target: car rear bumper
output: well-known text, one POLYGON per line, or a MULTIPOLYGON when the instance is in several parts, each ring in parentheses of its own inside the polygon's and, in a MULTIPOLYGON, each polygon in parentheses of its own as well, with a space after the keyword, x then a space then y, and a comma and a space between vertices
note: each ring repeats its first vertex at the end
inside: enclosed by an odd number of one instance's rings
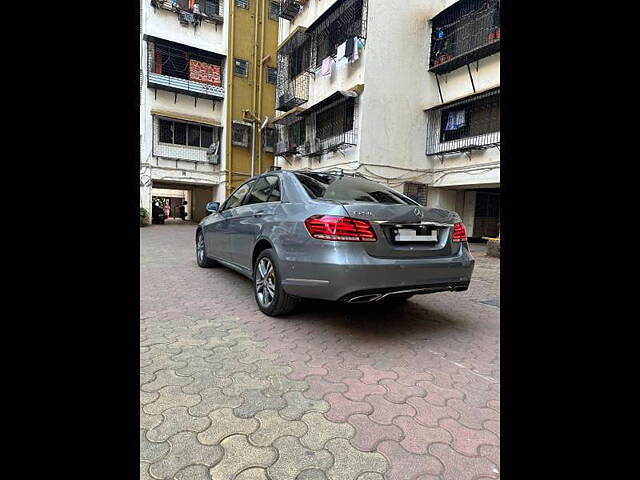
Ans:
POLYGON ((466 244, 461 244, 456 255, 445 257, 402 259, 380 258, 372 257, 356 245, 346 245, 331 249, 318 249, 311 255, 286 255, 281 261, 284 290, 289 294, 305 298, 348 301, 353 302, 378 300, 391 294, 414 294, 466 290, 470 281, 475 261, 471 255, 466 244), (368 295, 372 298, 357 299, 368 295))

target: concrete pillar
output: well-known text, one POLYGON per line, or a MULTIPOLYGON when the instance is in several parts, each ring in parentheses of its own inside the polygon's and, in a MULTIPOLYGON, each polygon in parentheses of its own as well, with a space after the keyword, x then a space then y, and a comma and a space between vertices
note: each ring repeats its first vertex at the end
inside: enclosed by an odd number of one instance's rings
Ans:
POLYGON ((465 225, 468 237, 473 237, 474 223, 475 218, 476 196, 476 191, 465 191, 464 206, 464 210, 462 213, 462 218, 465 225))

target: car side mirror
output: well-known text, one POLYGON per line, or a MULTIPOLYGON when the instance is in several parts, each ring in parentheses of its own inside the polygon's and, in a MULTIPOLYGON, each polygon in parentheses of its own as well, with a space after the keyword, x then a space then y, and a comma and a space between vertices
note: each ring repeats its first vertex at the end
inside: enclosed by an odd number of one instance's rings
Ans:
POLYGON ((209 202, 206 207, 206 210, 211 213, 215 213, 219 210, 219 206, 220 206, 219 202, 209 202))

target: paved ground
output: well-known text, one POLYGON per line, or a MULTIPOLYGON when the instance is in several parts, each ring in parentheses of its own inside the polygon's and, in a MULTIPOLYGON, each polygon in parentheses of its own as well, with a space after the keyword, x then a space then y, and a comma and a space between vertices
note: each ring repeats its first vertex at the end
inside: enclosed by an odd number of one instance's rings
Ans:
POLYGON ((472 246, 477 262, 470 290, 463 293, 444 293, 415 297, 401 306, 354 306, 324 302, 307 302, 297 314, 282 318, 265 317, 256 308, 249 280, 225 268, 199 269, 194 260, 194 225, 170 224, 141 228, 140 415, 140 479, 217 480, 474 480, 499 478, 499 260, 483 256, 483 246, 472 246))

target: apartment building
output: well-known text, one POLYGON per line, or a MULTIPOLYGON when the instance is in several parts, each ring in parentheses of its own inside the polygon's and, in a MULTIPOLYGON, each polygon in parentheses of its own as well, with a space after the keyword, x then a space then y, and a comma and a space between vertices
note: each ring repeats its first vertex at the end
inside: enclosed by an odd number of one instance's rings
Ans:
POLYGON ((461 214, 471 237, 499 235, 500 137, 500 0, 407 0, 400 2, 377 0, 281 0, 276 108, 280 112, 273 122, 277 132, 275 151, 278 165, 287 169, 308 168, 319 171, 341 168, 390 185, 424 204, 452 209, 461 214))
POLYGON ((187 201, 188 220, 199 221, 207 214, 205 206, 210 201, 222 201, 230 191, 248 178, 273 166, 274 132, 270 125, 275 112, 276 55, 279 2, 260 0, 140 0, 140 205, 150 211, 152 203, 159 202, 169 205, 172 217, 180 203, 187 201))

